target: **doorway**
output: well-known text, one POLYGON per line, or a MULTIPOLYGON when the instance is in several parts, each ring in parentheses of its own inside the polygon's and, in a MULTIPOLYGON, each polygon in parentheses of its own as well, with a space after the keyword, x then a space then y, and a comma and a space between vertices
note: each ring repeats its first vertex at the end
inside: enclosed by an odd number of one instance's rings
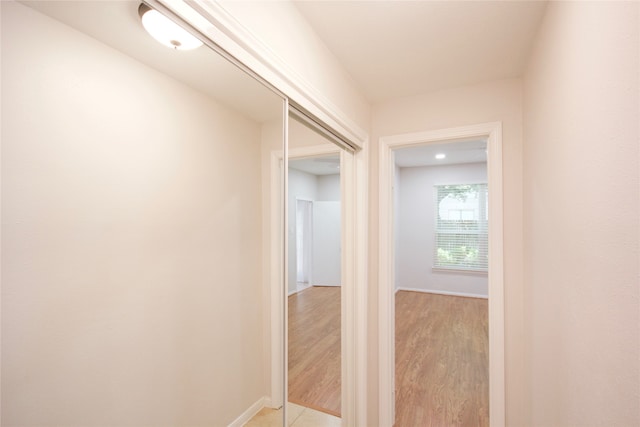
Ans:
POLYGON ((417 425, 464 425, 489 426, 488 395, 489 390, 488 371, 487 288, 488 253, 486 139, 474 139, 451 143, 419 145, 394 150, 393 210, 394 222, 394 269, 395 329, 396 427, 409 427, 417 425))
MULTIPOLYGON (((489 413, 491 426, 503 426, 505 421, 504 404, 504 301, 502 253, 502 160, 501 123, 489 123, 479 125, 390 136, 380 138, 380 180, 379 305, 379 347, 380 403, 379 414, 381 426, 393 426, 395 419, 396 382, 395 373, 396 362, 395 357, 395 290, 396 272, 394 248, 394 202, 395 166, 394 159, 396 151, 402 148, 456 142, 465 140, 486 138, 487 144, 487 182, 490 189, 488 200, 488 209, 491 213, 488 222, 489 232, 487 238, 489 256, 487 264, 488 270, 488 290, 489 390, 489 413)), ((460 215, 468 215, 460 211, 460 215)))
MULTIPOLYGON (((293 422, 299 410, 305 415, 313 410, 332 416, 328 422, 338 423, 341 412, 341 288, 342 282, 341 229, 342 205, 341 198, 340 155, 336 153, 303 157, 290 157, 288 164, 288 193, 290 212, 289 240, 288 329, 288 401, 291 407, 289 420, 293 422)), ((291 143, 293 147, 302 141, 298 132, 293 132, 291 143)), ((315 412, 314 417, 319 418, 324 416, 315 412)))

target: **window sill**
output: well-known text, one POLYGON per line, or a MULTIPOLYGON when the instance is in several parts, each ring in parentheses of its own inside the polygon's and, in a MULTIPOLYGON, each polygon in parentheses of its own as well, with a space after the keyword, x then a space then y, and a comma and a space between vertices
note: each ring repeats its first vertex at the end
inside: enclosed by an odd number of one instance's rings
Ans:
POLYGON ((459 269, 449 268, 436 267, 432 267, 432 272, 437 273, 460 274, 475 276, 488 276, 488 271, 474 270, 459 269))

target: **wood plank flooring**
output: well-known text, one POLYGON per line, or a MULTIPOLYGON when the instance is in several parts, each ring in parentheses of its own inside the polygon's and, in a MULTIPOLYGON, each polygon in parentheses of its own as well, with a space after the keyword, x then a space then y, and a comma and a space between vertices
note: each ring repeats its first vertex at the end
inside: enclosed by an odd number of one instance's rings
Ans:
POLYGON ((399 291, 396 295, 396 418, 395 427, 460 426, 489 426, 488 347, 488 308, 486 299, 467 298, 406 291, 399 291))
POLYGON ((288 297, 288 320, 288 382, 290 402, 337 416, 341 414, 341 385, 340 304, 340 287, 311 287, 288 297))
MULTIPOLYGON (((461 426, 489 426, 488 407, 488 300, 403 291, 396 293, 396 427, 461 426)), ((340 287, 313 287, 289 297, 289 401, 334 415, 340 416, 340 287)))

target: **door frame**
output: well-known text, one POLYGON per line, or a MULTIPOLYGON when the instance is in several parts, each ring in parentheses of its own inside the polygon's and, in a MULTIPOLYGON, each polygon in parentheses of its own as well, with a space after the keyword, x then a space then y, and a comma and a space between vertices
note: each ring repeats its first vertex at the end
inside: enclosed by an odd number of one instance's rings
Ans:
POLYGON ((437 143, 455 142, 460 139, 477 138, 487 138, 487 170, 489 190, 489 255, 488 289, 489 345, 489 414, 491 427, 503 427, 505 423, 505 372, 504 303, 503 226, 503 179, 502 156, 502 122, 494 122, 468 126, 386 136, 379 138, 379 268, 378 304, 379 352, 379 426, 384 427, 393 427, 395 415, 395 313, 394 280, 394 219, 393 204, 394 150, 407 147, 437 143))
MULTIPOLYGON (((313 211, 314 201, 306 198, 302 198, 296 197, 295 200, 296 205, 295 209, 296 213, 296 219, 295 223, 296 231, 296 240, 295 238, 296 246, 296 271, 297 269, 297 257, 298 253, 297 240, 297 228, 298 224, 297 222, 298 206, 298 202, 305 202, 310 203, 311 207, 311 235, 307 241, 310 246, 309 251, 309 263, 312 264, 313 262, 313 246, 314 242, 313 225, 313 211)), ((313 280, 313 271, 310 267, 307 273, 308 283, 310 287, 313 280)), ((296 285, 298 282, 296 276, 296 285)), ((297 286, 296 291, 297 293, 297 286)))

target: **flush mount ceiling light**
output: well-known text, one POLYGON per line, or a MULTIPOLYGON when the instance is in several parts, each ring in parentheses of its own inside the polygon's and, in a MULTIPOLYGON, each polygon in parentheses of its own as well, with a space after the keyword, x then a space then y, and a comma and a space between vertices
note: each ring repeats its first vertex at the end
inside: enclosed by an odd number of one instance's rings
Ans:
POLYGON ((439 153, 435 155, 435 159, 440 160, 444 159, 445 157, 446 159, 446 154, 442 153, 439 153))
POLYGON ((175 50, 190 50, 202 46, 202 42, 184 29, 156 10, 151 8, 145 4, 140 4, 138 11, 142 24, 146 31, 155 39, 162 44, 175 50))

